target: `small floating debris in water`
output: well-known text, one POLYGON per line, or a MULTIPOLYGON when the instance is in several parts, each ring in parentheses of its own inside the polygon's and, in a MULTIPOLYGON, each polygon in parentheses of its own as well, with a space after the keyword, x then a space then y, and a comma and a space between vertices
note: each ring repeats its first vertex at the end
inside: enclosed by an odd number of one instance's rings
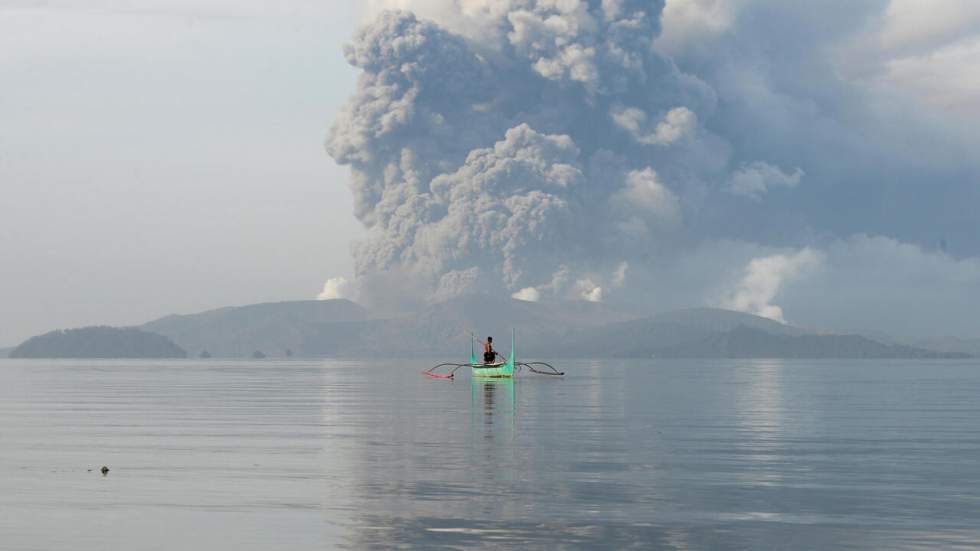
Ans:
POLYGON ((100 470, 103 476, 105 476, 108 474, 109 470, 110 469, 106 466, 102 466, 102 467, 100 470))

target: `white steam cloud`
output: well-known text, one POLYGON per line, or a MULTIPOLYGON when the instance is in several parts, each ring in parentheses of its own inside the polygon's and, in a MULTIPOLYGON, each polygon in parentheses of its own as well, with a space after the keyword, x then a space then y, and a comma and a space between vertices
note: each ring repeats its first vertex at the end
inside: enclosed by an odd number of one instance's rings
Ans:
POLYGON ((629 263, 623 260, 617 267, 612 277, 612 286, 616 288, 622 287, 626 284, 629 268, 629 263))
POLYGON ((517 292, 512 294, 512 298, 519 300, 531 302, 538 302, 540 299, 540 292, 536 288, 532 287, 529 287, 522 289, 517 292))
POLYGON ((582 299, 591 302, 602 302, 603 298, 603 288, 588 278, 577 281, 575 286, 578 292, 578 296, 582 299))
POLYGON ((358 297, 358 283, 343 277, 329 278, 325 283, 322 290, 317 297, 318 300, 326 300, 341 299, 356 300, 358 297))
POLYGON ((786 323, 781 307, 772 303, 783 285, 804 274, 809 270, 819 266, 823 260, 823 255, 810 249, 804 249, 793 255, 774 255, 752 259, 745 270, 744 276, 732 294, 723 305, 730 309, 747 312, 786 323))
POLYGON ((652 129, 648 128, 648 114, 642 110, 635 108, 617 108, 611 114, 613 121, 617 125, 631 134, 639 143, 647 145, 669 145, 694 135, 697 128, 697 117, 692 111, 683 107, 678 107, 667 112, 663 119, 652 129))
POLYGON ((778 167, 762 162, 757 161, 742 166, 732 174, 730 185, 730 191, 734 194, 745 196, 755 200, 760 200, 762 196, 772 189, 780 187, 790 189, 797 187, 805 174, 803 170, 799 168, 790 173, 785 172, 778 167))

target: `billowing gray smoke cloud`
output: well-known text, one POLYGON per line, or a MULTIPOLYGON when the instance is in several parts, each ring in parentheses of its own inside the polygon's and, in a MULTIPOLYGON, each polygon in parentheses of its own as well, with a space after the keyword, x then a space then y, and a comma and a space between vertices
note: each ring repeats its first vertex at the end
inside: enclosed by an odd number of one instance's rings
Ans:
POLYGON ((660 174, 698 174, 704 151, 720 147, 699 128, 696 110, 709 109, 715 99, 704 85, 684 75, 652 50, 652 41, 658 32, 659 7, 647 1, 589 3, 579 2, 526 2, 484 17, 502 43, 477 45, 409 12, 386 12, 362 30, 346 52, 349 62, 363 71, 357 93, 333 127, 327 146, 331 156, 352 167, 357 216, 371 229, 370 239, 355 248, 358 277, 396 269, 425 274, 438 297, 474 290, 516 291, 532 288, 556 295, 600 296, 595 287, 621 285, 621 263, 657 246, 658 238, 675 229, 683 220, 682 196, 699 192, 679 177, 673 190, 660 174))
MULTIPOLYGON (((878 248, 904 274, 912 261, 929 265, 929 273, 969 290, 980 276, 974 259, 958 259, 928 248, 949 235, 964 256, 980 253, 980 239, 966 216, 980 188, 962 184, 980 173, 965 143, 928 112, 916 112, 866 67, 886 54, 869 47, 895 0, 855 5, 851 2, 791 3, 773 0, 670 0, 666 3, 647 0, 376 0, 382 4, 412 9, 439 22, 406 11, 382 11, 358 33, 344 54, 361 73, 357 92, 333 125, 326 147, 332 157, 351 168, 356 215, 369 229, 369 238, 355 246, 357 285, 331 283, 324 296, 358 287, 361 295, 390 292, 392 281, 405 281, 430 300, 472 291, 507 293, 524 300, 574 297, 590 300, 627 300, 660 308, 701 304, 728 306, 791 321, 807 321, 801 297, 814 297, 818 288, 850 299, 840 305, 821 295, 822 314, 811 322, 840 326, 827 312, 847 312, 853 324, 875 324, 874 309, 860 303, 868 266, 854 260, 878 248), (835 292, 853 278, 854 292, 835 292), (858 74, 849 82, 839 76, 848 71, 858 74), (837 59, 858 59, 845 67, 837 59)), ((922 282, 892 277, 888 297, 920 296, 900 290, 922 282)), ((959 303, 980 304, 980 290, 959 303)), ((908 299, 906 306, 921 309, 922 299, 908 299)))

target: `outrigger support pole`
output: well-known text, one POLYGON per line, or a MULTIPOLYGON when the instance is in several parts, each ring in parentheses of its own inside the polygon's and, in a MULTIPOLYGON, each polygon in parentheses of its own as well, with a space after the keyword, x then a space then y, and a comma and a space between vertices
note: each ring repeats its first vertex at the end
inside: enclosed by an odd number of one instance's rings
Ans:
POLYGON ((471 331, 471 343, 470 364, 477 364, 477 358, 475 352, 475 336, 471 331))
POLYGON ((517 365, 516 350, 516 328, 512 328, 511 355, 510 353, 509 361, 511 361, 513 365, 517 365))
POLYGON ((543 362, 532 362, 528 363, 517 363, 516 365, 529 369, 531 372, 542 375, 557 376, 563 376, 564 372, 559 371, 551 365, 543 362), (542 369, 537 369, 533 366, 540 366, 542 369), (540 370, 545 368, 549 371, 540 370))
POLYGON ((422 372, 422 374, 433 378, 444 379, 453 379, 456 371, 460 368, 470 366, 470 364, 447 363, 443 363, 432 367, 428 370, 422 372), (437 369, 448 366, 452 366, 452 368, 448 373, 444 374, 435 372, 437 369))

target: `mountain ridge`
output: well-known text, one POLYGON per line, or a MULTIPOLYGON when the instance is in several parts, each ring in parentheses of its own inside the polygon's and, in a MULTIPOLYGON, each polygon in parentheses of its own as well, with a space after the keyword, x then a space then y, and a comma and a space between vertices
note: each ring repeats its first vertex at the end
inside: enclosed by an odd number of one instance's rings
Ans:
MULTIPOLYGON (((192 330, 177 331, 158 320, 142 326, 168 336, 194 354, 204 350, 216 356, 247 357, 255 350, 271 356, 294 355, 310 357, 454 357, 466 354, 470 337, 494 335, 501 350, 508 349, 511 329, 517 332, 519 353, 526 357, 830 357, 913 357, 965 357, 965 354, 941 352, 895 343, 883 343, 861 336, 812 331, 746 313, 712 308, 690 308, 646 315, 601 303, 581 301, 532 302, 481 295, 468 295, 426 306, 417 314, 392 317, 379 316, 348 301, 300 301, 265 304, 269 309, 325 309, 335 314, 311 320, 281 312, 269 319, 240 325, 245 328, 234 336, 217 331, 210 346, 202 340, 209 332, 199 324, 192 330), (355 320, 336 314, 346 308, 356 310, 355 320)), ((223 316, 249 311, 240 309, 219 309, 223 316)), ((216 311, 200 313, 196 319, 210 319, 216 311)))
POLYGON ((250 357, 257 351, 267 354, 284 355, 300 347, 304 330, 310 324, 342 321, 346 322, 363 320, 369 316, 366 309, 348 300, 339 299, 328 301, 291 301, 260 303, 251 305, 224 307, 192 314, 166 316, 140 325, 141 329, 167 336, 194 356, 207 355, 217 357, 250 357))
POLYGON ((412 315, 384 316, 346 299, 274 302, 220 308, 191 314, 165 316, 134 328, 167 338, 191 356, 224 358, 277 357, 341 358, 444 357, 450 360, 467 356, 471 337, 495 336, 499 350, 509 350, 511 330, 515 330, 521 357, 556 358, 771 358, 955 358, 972 356, 959 351, 939 350, 859 335, 809 330, 746 313, 712 308, 692 308, 656 313, 645 313, 608 304, 582 301, 531 302, 485 295, 468 295, 429 305, 412 315))

